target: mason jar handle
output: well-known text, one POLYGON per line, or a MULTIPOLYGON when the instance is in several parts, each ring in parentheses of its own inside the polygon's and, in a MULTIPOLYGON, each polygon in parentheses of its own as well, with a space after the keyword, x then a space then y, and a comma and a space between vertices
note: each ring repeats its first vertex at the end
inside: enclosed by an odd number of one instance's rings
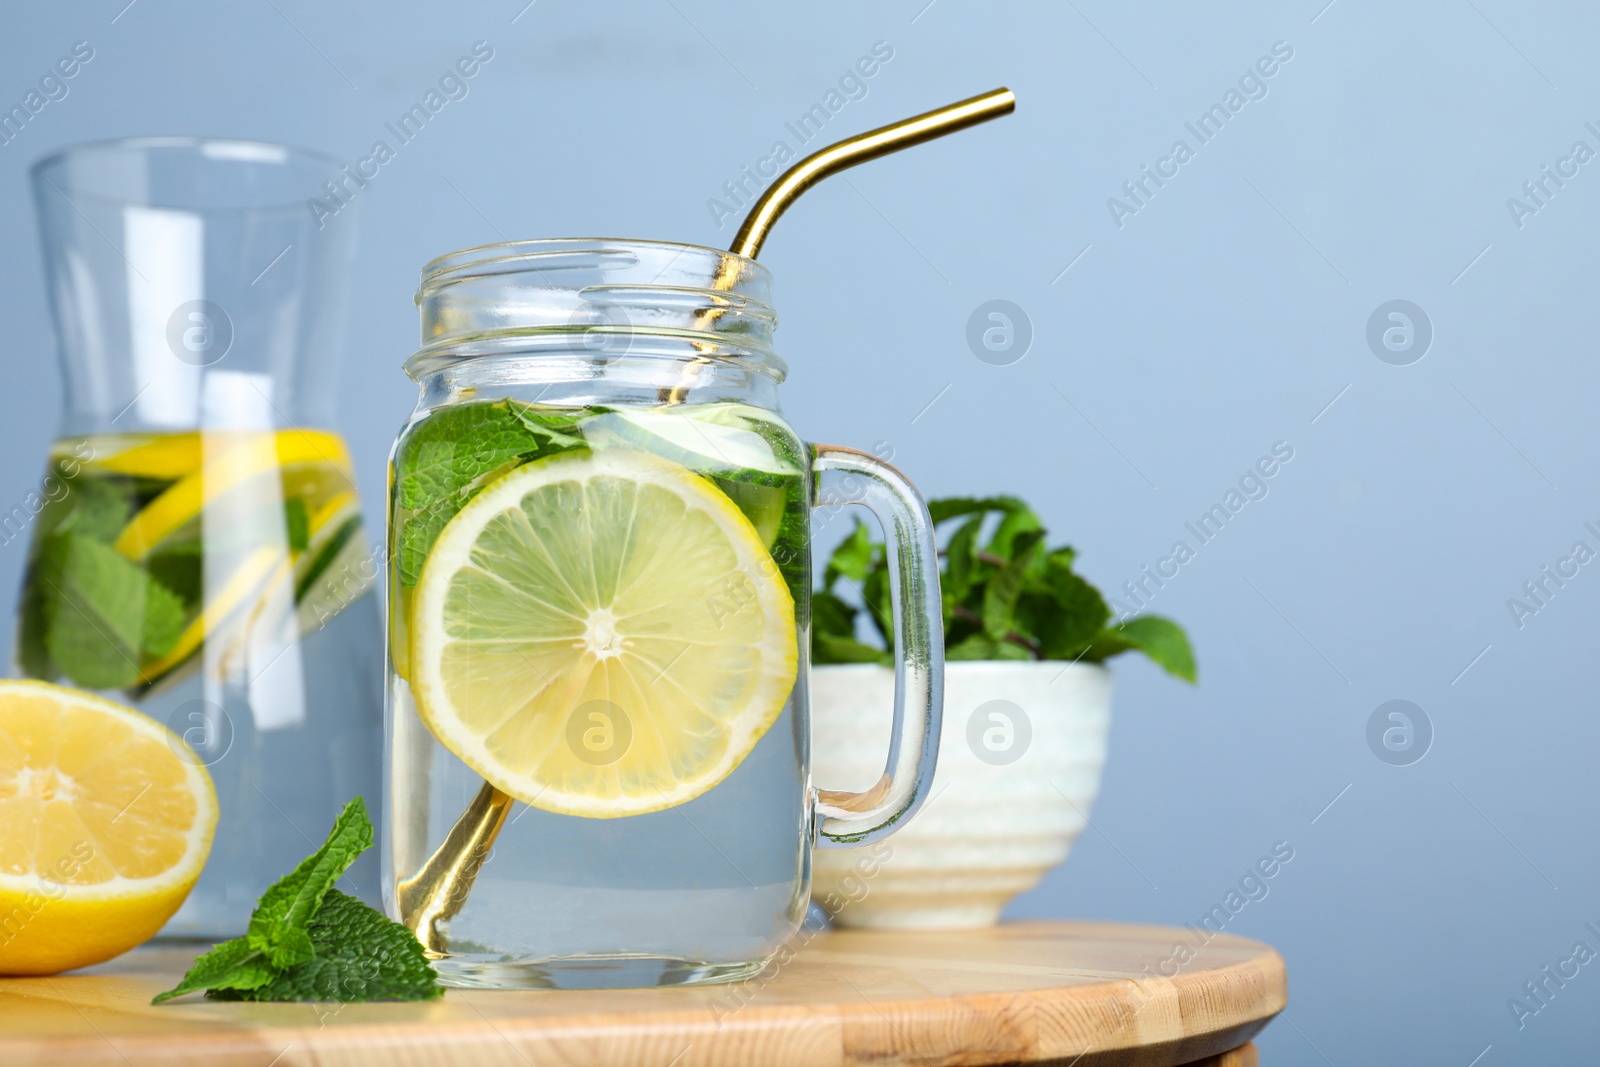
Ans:
POLYGON ((876 516, 885 534, 896 677, 890 745, 885 770, 876 784, 862 792, 816 789, 819 847, 851 847, 886 837, 910 818, 925 799, 936 768, 943 703, 943 623, 936 543, 928 509, 912 483, 892 465, 868 453, 841 446, 812 445, 812 466, 819 492, 813 507, 838 503, 860 504, 876 516), (833 496, 824 486, 856 476, 849 492, 833 496))

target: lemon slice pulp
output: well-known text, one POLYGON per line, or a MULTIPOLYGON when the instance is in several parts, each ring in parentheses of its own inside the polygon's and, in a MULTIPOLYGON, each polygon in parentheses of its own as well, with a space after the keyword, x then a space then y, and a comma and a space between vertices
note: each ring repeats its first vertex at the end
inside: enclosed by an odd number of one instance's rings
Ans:
POLYGON ((724 494, 688 469, 645 453, 621 449, 567 454, 518 467, 487 487, 445 526, 424 566, 410 610, 412 689, 420 715, 439 741, 498 788, 541 809, 598 819, 634 815, 678 805, 710 790, 739 764, 781 713, 794 683, 798 660, 793 598, 754 527, 724 494))
POLYGON ((152 937, 181 904, 197 880, 211 844, 218 811, 210 776, 191 749, 163 726, 133 710, 95 696, 41 682, 0 680, 0 974, 48 974, 105 960, 152 937))
MULTIPOLYGON (((311 496, 311 491, 325 486, 330 494, 348 482, 349 457, 341 438, 328 432, 304 429, 285 430, 225 436, 216 448, 217 455, 183 474, 134 517, 116 538, 115 548, 130 560, 142 562, 168 537, 190 525, 202 511, 225 494, 264 475, 279 474, 283 483, 271 486, 272 493, 284 496, 311 496)), ((157 467, 156 458, 175 469, 182 454, 192 461, 200 454, 179 442, 157 441, 145 448, 171 448, 174 456, 161 452, 143 456, 141 462, 157 467)), ((114 457, 103 462, 109 466, 118 459, 114 457)), ((143 452, 139 448, 120 456, 143 452)))

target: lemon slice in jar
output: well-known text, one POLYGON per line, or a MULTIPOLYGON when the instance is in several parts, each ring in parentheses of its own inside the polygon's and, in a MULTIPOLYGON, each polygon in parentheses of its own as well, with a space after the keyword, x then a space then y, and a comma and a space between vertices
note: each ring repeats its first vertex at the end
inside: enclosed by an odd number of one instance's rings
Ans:
POLYGON ((612 818, 666 809, 706 793, 737 767, 783 710, 796 676, 797 649, 793 602, 784 580, 751 523, 712 483, 678 465, 638 451, 562 454, 517 468, 488 486, 445 526, 427 559, 413 597, 410 684, 420 715, 441 743, 501 790, 540 809, 585 817, 612 818))

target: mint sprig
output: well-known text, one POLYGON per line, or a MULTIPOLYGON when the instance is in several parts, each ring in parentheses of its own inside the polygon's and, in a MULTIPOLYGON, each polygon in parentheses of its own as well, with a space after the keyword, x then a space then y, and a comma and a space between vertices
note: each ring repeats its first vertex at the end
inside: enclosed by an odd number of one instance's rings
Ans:
POLYGON ((292 872, 270 887, 259 900, 251 919, 246 937, 250 944, 262 952, 274 967, 282 969, 304 962, 312 957, 313 949, 307 929, 329 891, 358 855, 372 844, 373 831, 362 801, 358 796, 343 810, 323 845, 292 872))
MULTIPOLYGON (((1193 683, 1198 675, 1192 650, 1184 631, 1169 619, 1147 614, 1113 624, 1111 611, 1100 591, 1074 571, 1075 551, 1069 547, 1046 548, 1047 533, 1037 515, 1018 497, 1003 496, 987 498, 945 498, 928 502, 935 527, 960 520, 942 550, 941 584, 946 660, 1059 660, 1097 663, 1124 652, 1139 651, 1173 676, 1193 683)), ((893 621, 889 612, 888 563, 884 546, 860 522, 834 552, 824 571, 822 586, 812 597, 812 651, 814 664, 892 663, 893 621), (882 644, 861 641, 856 635, 856 619, 865 610, 882 644), (841 579, 857 586, 862 607, 855 608, 839 593, 841 579)))
POLYGON ((251 988, 230 987, 213 989, 206 995, 212 999, 238 1001, 325 1001, 424 1000, 443 995, 433 970, 411 932, 360 901, 335 889, 330 890, 307 930, 314 953, 304 962, 273 974, 267 982, 251 988))
POLYGON ((270 982, 276 973, 261 951, 250 944, 248 938, 237 938, 219 944, 196 960, 177 987, 157 995, 151 1002, 156 1005, 173 998, 204 989, 250 989, 257 988, 270 982))
POLYGON ((396 473, 395 494, 399 568, 402 585, 408 588, 416 584, 428 554, 443 527, 497 474, 519 463, 587 446, 577 431, 573 410, 503 401, 448 406, 432 412, 404 436, 394 463, 396 473))
POLYGON ((155 1004, 202 989, 215 999, 292 1001, 307 1000, 424 1000, 443 995, 434 972, 414 934, 370 907, 332 888, 337 879, 372 842, 373 830, 361 797, 347 804, 322 847, 267 890, 256 906, 246 936, 223 942, 197 959, 177 986, 154 997, 155 1004))

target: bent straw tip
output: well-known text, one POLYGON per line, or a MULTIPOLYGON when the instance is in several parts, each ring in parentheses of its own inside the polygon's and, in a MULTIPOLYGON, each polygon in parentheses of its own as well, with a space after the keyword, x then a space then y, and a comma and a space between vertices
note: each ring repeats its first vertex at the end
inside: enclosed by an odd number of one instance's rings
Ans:
POLYGON ((975 96, 951 106, 951 108, 960 108, 965 106, 980 105, 985 113, 994 116, 1008 114, 1014 111, 1016 106, 1016 93, 1008 87, 1001 86, 975 96))
POLYGON ((1016 99, 1014 91, 1004 86, 846 139, 820 149, 791 166, 758 198, 741 226, 729 251, 753 259, 759 252, 773 223, 801 194, 821 179, 854 165, 1014 112, 1016 99))

